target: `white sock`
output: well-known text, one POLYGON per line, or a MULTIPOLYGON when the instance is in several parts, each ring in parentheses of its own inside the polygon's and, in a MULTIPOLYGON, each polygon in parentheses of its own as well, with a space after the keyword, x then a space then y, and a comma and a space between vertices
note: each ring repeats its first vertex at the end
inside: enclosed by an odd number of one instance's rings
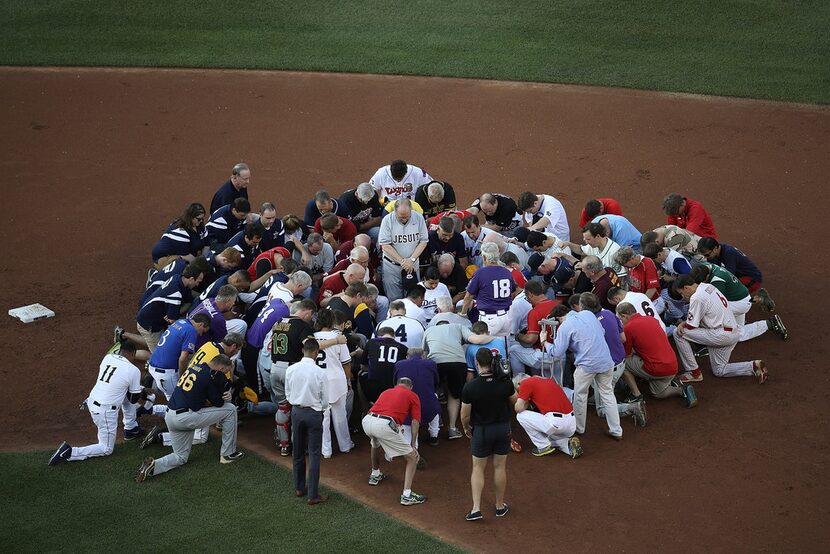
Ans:
POLYGON ((163 417, 166 414, 167 410, 167 406, 162 404, 152 405, 153 416, 154 415, 163 417))
POLYGON ((403 494, 403 496, 407 497, 411 496, 411 489, 404 489, 403 494))
POLYGON ((371 476, 375 477, 379 476, 381 472, 380 469, 372 469, 371 476))

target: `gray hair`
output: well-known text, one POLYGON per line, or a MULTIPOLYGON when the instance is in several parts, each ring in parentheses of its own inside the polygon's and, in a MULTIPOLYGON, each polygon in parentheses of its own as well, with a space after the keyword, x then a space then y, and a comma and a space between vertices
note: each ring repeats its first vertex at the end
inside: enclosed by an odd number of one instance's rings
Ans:
POLYGON ((363 254, 369 257, 369 253, 367 248, 359 245, 352 248, 349 255, 349 259, 353 261, 359 258, 363 254))
POLYGON ((427 188, 427 195, 430 200, 436 199, 439 203, 444 197, 445 193, 444 188, 442 184, 438 182, 434 182, 429 184, 427 188))
POLYGON ((221 342, 226 345, 231 346, 242 346, 244 341, 243 337, 240 333, 230 332, 232 333, 227 333, 225 337, 221 342))
POLYGON ((355 195, 361 202, 368 203, 373 197, 376 193, 374 187, 369 183, 362 183, 355 189, 355 195))
POLYGON ((379 291, 378 287, 373 284, 370 283, 366 285, 369 295, 370 298, 377 298, 379 295, 379 291))
POLYGON ((250 170, 249 166, 245 163, 241 162, 233 166, 232 171, 232 175, 234 176, 238 176, 241 172, 246 170, 250 170))
POLYGON ((453 266, 455 265, 455 259, 453 255, 449 253, 443 253, 438 259, 437 265, 441 266, 440 265, 448 263, 453 266))
POLYGON ((513 377, 512 381, 513 381, 514 388, 518 390, 520 383, 526 379, 530 377, 530 376, 525 373, 521 373, 513 377))
POLYGON ((323 242, 323 238, 321 234, 317 233, 312 233, 310 234, 309 234, 306 241, 307 245, 311 245, 323 242))
POLYGON ((422 356, 423 356, 424 352, 424 349, 419 347, 412 347, 414 348, 409 348, 407 354, 407 358, 411 358, 417 355, 422 356))
POLYGON ((345 270, 344 274, 347 273, 353 274, 358 273, 365 276, 366 269, 362 265, 355 263, 351 263, 345 270))
POLYGON ((323 190, 317 191, 314 198, 315 202, 327 202, 331 201, 331 199, 330 195, 327 191, 323 190))
POLYGON ((304 271, 299 270, 291 274, 288 281, 300 287, 304 290, 311 286, 312 280, 310 276, 304 271))
POLYGON ((619 264, 623 265, 629 262, 636 254, 633 249, 629 246, 625 246, 619 250, 614 254, 614 261, 619 264))
POLYGON ((485 263, 499 263, 500 253, 498 244, 492 242, 482 243, 481 250, 481 254, 483 259, 485 263))
POLYGON ((412 203, 410 199, 406 198, 401 198, 397 200, 395 204, 395 208, 394 208, 396 212, 403 208, 407 208, 412 209, 412 203))
POLYGON ((436 309, 444 313, 452 312, 454 307, 453 302, 451 297, 447 296, 442 296, 435 299, 436 305, 436 309))
POLYGON ((597 273, 602 272, 604 268, 604 264, 602 262, 597 256, 590 255, 584 257, 581 264, 582 269, 587 272, 592 273, 597 273))
POLYGON ((234 286, 230 285, 223 285, 218 291, 214 301, 219 302, 235 302, 238 297, 238 290, 234 286))

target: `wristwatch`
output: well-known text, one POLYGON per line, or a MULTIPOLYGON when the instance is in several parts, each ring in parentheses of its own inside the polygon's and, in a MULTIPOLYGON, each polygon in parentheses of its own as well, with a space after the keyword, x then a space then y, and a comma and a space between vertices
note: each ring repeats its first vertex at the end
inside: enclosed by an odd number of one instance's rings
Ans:
POLYGON ((413 257, 409 258, 413 263, 416 262, 417 259, 413 257))

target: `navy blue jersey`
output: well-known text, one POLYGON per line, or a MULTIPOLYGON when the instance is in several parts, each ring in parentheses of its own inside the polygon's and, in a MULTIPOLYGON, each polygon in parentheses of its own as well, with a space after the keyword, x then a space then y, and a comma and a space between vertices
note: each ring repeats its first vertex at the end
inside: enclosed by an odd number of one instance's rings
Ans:
POLYGON ((157 346, 150 359, 149 364, 154 367, 165 369, 178 369, 181 352, 188 352, 192 354, 195 350, 198 334, 195 328, 189 319, 183 318, 174 322, 162 335, 157 346))
POLYGON ((162 257, 174 255, 184 256, 189 255, 198 256, 205 245, 204 234, 204 228, 197 228, 194 232, 181 228, 175 222, 167 228, 162 236, 152 250, 152 259, 155 264, 162 257))
POLYGON ((226 284, 227 284, 230 274, 226 274, 219 277, 212 283, 198 296, 197 301, 200 302, 207 299, 216 297, 220 288, 226 284))
POLYGON ((232 205, 225 205, 213 212, 206 226, 208 244, 214 245, 218 244, 222 245, 225 244, 244 227, 245 220, 239 220, 232 214, 232 205))
POLYGON ((139 325, 148 331, 155 332, 164 330, 167 326, 166 316, 168 320, 173 321, 179 318, 182 303, 191 301, 191 293, 183 283, 180 275, 173 275, 146 300, 137 313, 136 319, 139 325))
POLYGON ((727 244, 721 243, 720 254, 718 258, 711 260, 714 263, 723 267, 738 278, 744 277, 748 277, 757 282, 762 282, 763 280, 761 271, 748 256, 735 247, 727 244))
POLYGON ((242 266, 230 269, 224 269, 217 264, 216 260, 217 252, 209 251, 203 256, 212 268, 212 275, 205 275, 203 282, 211 282, 222 275, 231 274, 242 266))
POLYGON ((454 233, 448 242, 443 242, 439 237, 437 231, 430 231, 428 237, 428 244, 422 257, 426 263, 435 263, 441 254, 448 253, 452 254, 456 259, 465 258, 467 254, 465 243, 461 233, 454 233))
POLYGON ((363 361, 368 365, 368 370, 369 378, 374 381, 383 383, 385 388, 390 388, 394 385, 393 376, 395 369, 395 364, 400 360, 405 360, 409 349, 404 345, 389 337, 377 337, 369 340, 364 350, 364 357, 363 361))
POLYGON ((183 259, 178 259, 169 263, 160 269, 158 270, 152 268, 148 274, 148 279, 145 285, 145 291, 152 288, 154 290, 160 286, 174 274, 181 274, 182 272, 189 262, 183 259))
POLYGON ((284 247, 285 243, 285 236, 282 221, 278 219, 274 221, 271 228, 265 230, 265 232, 259 245, 259 252, 265 252, 276 247, 284 247))
POLYGON ((241 268, 248 268, 254 260, 261 252, 259 245, 252 246, 247 243, 245 239, 245 234, 244 230, 241 230, 228 240, 225 246, 233 248, 241 252, 242 258, 240 265, 241 268))
POLYGON ((288 282, 288 277, 283 273, 279 273, 273 275, 266 280, 260 288, 255 291, 256 295, 254 299, 246 310, 243 320, 247 323, 249 328, 251 327, 263 308, 267 302, 268 293, 272 285, 278 282, 283 283, 288 282))
MULTIPOLYGON (((309 232, 313 232, 314 224, 322 215, 317 207, 314 199, 313 199, 306 204, 304 215, 304 222, 309 232)), ((337 215, 348 219, 352 216, 347 206, 338 200, 332 199, 334 208, 332 211, 337 215)))
POLYGON ((206 402, 215 407, 220 407, 224 405, 222 395, 228 385, 228 380, 223 372, 212 371, 207 363, 202 363, 187 368, 178 379, 176 387, 168 404, 168 409, 175 410, 187 408, 193 411, 198 411, 206 406, 206 402))
POLYGON ((248 193, 247 188, 242 188, 238 190, 234 187, 232 182, 229 178, 217 191, 213 197, 210 207, 210 213, 214 212, 223 206, 232 204, 235 199, 241 197, 248 199, 248 193))

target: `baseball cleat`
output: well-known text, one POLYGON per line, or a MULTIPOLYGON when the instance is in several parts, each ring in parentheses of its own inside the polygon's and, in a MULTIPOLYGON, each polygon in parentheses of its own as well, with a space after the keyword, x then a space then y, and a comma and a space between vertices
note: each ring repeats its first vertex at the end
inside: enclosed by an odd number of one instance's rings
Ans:
POLYGON ((161 443, 161 429, 157 426, 153 426, 150 430, 141 441, 139 444, 139 449, 145 449, 150 445, 154 443, 161 443))
POLYGON ((448 438, 449 440, 453 440, 462 438, 463 434, 456 428, 450 428, 448 431, 448 438))
POLYGON ((119 343, 122 341, 124 333, 124 329, 116 324, 113 329, 113 339, 114 343, 119 343))
POLYGON ((775 303, 768 293, 765 288, 760 288, 757 292, 757 297, 761 305, 762 309, 770 313, 775 311, 775 303))
POLYGON ((377 475, 370 475, 368 482, 369 485, 376 486, 385 478, 385 473, 381 472, 377 475))
POLYGON ((767 320, 768 325, 770 329, 777 334, 784 340, 788 340, 788 332, 780 316, 775 314, 767 320))
POLYGON ((147 478, 153 475, 154 468, 155 464, 155 459, 151 457, 146 457, 139 468, 136 473, 134 478, 136 483, 140 483, 144 482, 147 478))
POLYGON ((288 445, 281 445, 280 448, 280 455, 284 457, 290 456, 292 453, 292 448, 290 444, 286 444, 288 445))
POLYGON ((475 521, 483 519, 483 516, 480 511, 475 511, 477 512, 471 512, 466 515, 465 518, 466 521, 475 521))
POLYGON ((71 447, 65 440, 52 456, 48 462, 48 466, 53 466, 58 465, 67 461, 71 454, 71 447))
POLYGON ((557 450, 551 443, 545 447, 541 448, 535 447, 530 451, 533 456, 540 457, 545 456, 551 454, 557 450))
POLYGON ((502 508, 497 508, 496 511, 496 517, 504 517, 509 511, 509 507, 508 505, 505 501, 502 508))
POLYGON ((244 457, 244 452, 236 451, 227 456, 220 456, 220 464, 229 464, 235 462, 244 457))
POLYGON ((137 426, 135 428, 129 429, 124 429, 124 441, 131 441, 136 439, 143 435, 145 431, 143 427, 137 426))
POLYGON ((768 371, 765 362, 762 360, 753 361, 753 372, 758 380, 759 384, 765 383, 768 379, 768 371))
POLYGON ((569 439, 568 444, 570 450, 570 454, 573 460, 579 457, 583 454, 583 449, 581 446, 581 442, 579 438, 574 436, 569 439))
POLYGON ((438 446, 439 442, 439 438, 440 437, 437 436, 433 437, 429 437, 428 441, 428 445, 433 447, 438 446))
POLYGON ((623 436, 621 434, 619 435, 614 434, 609 430, 606 431, 607 436, 608 436, 617 441, 621 441, 623 440, 623 436))
POLYGON ((409 496, 401 495, 400 500, 400 504, 406 506, 410 505, 421 504, 425 502, 427 498, 423 495, 418 494, 413 491, 412 490, 409 496))
POLYGON ((645 407, 644 402, 640 401, 634 406, 633 417, 636 424, 641 427, 645 427, 647 422, 646 410, 645 407))
POLYGON ((695 370, 688 371, 684 373, 679 375, 679 379, 682 384, 698 382, 703 382, 703 375, 700 369, 693 369, 695 370))
POLYGON ((698 405, 698 400, 693 386, 689 384, 684 384, 686 385, 681 385, 682 389, 682 395, 686 402, 687 408, 692 408, 698 405))

